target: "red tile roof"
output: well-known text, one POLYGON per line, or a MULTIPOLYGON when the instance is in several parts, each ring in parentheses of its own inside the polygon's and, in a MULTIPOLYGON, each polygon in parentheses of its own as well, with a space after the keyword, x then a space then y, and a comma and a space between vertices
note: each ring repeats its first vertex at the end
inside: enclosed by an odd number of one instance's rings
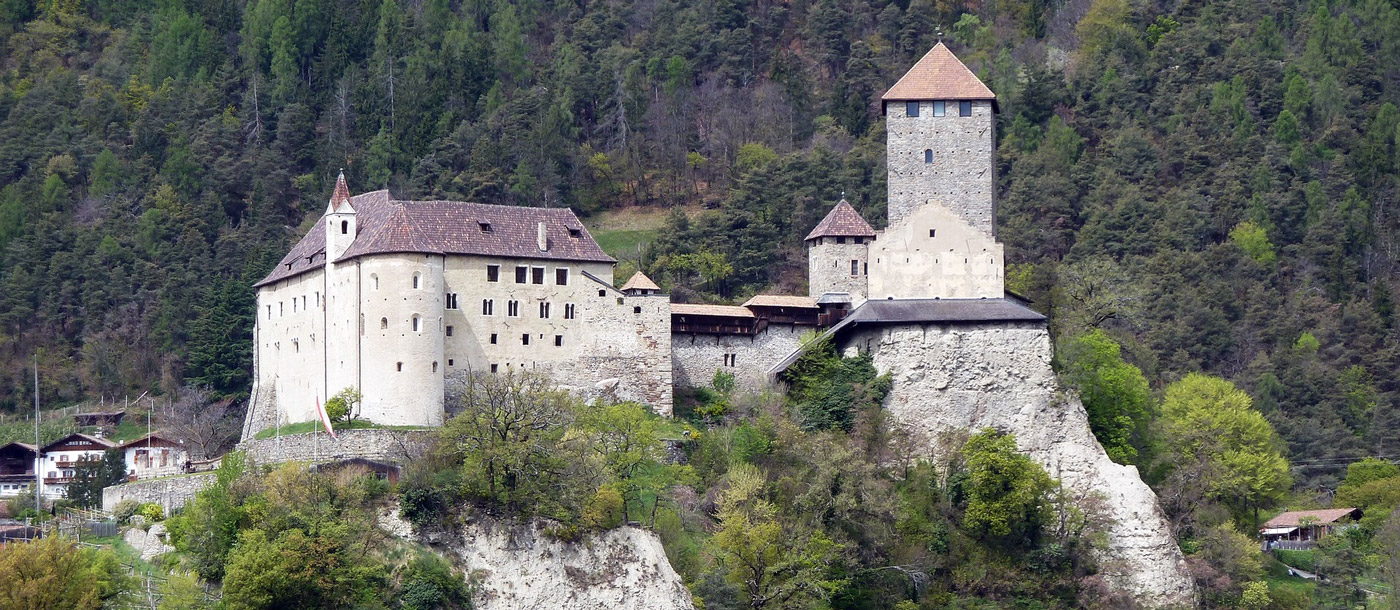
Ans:
POLYGON ((904 75, 881 99, 888 101, 901 100, 995 100, 995 95, 940 41, 904 75))
POLYGON ((642 272, 638 271, 618 290, 624 291, 633 290, 660 290, 660 287, 654 283, 651 279, 642 272))
POLYGON ((826 236, 847 236, 874 237, 876 234, 874 230, 846 200, 842 199, 832 209, 820 223, 806 236, 805 241, 826 236))
POLYGON ((338 176, 336 184, 329 203, 328 209, 333 212, 340 211, 341 207, 349 202, 350 198, 349 190, 342 170, 338 176))
POLYGON ((1342 508, 1285 512, 1269 520, 1264 524, 1263 528, 1288 527, 1302 526, 1301 521, 1306 518, 1314 520, 1316 525, 1324 525, 1329 524, 1360 511, 1353 507, 1342 508))
POLYGON ((755 317, 752 311, 744 307, 720 305, 671 303, 670 308, 672 315, 723 316, 745 318, 751 318, 755 317))
POLYGON ((786 307, 815 309, 819 308, 816 298, 803 296, 779 295, 756 295, 743 303, 742 307, 786 307))
POLYGON ((41 450, 47 453, 51 449, 62 445, 74 439, 83 440, 87 441, 98 447, 105 449, 116 447, 116 444, 107 440, 79 433, 72 433, 44 446, 41 450))
MULTIPOLYGON (((448 201, 396 201, 386 189, 354 196, 348 200, 356 215, 357 236, 350 246, 335 263, 366 255, 390 253, 421 253, 474 255, 614 263, 615 259, 603 252, 573 212, 566 208, 531 208, 448 201), (538 247, 538 224, 545 223, 547 248, 542 252, 538 247)), ((323 217, 257 286, 262 286, 322 267, 325 262, 325 221, 323 217)))

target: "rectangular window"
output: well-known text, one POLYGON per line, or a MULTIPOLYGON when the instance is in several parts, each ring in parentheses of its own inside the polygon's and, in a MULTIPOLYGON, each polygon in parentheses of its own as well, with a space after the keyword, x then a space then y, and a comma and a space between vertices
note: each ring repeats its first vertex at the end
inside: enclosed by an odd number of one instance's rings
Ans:
POLYGON ((509 300, 508 303, 508 311, 507 315, 510 317, 519 317, 519 302, 515 300, 509 300))
POLYGON ((945 101, 933 101, 933 115, 936 117, 941 117, 945 116, 945 101))
POLYGON ((567 268, 556 268, 555 275, 556 285, 564 286, 568 285, 569 271, 567 268))
POLYGON ((445 328, 445 334, 448 338, 449 337, 453 336, 454 328, 452 325, 447 325, 445 328))
POLYGON ((555 347, 559 347, 563 345, 563 335, 555 335, 554 339, 555 341, 555 347))
POLYGON ((489 343, 494 345, 498 343, 498 335, 495 333, 491 333, 489 339, 489 343))
POLYGON ((919 117, 919 102, 915 101, 906 102, 906 115, 909 117, 919 117))
POLYGON ((488 222, 479 221, 479 228, 482 233, 493 233, 492 225, 488 222))
POLYGON ((447 360, 447 364, 449 367, 453 367, 454 365, 454 359, 449 359, 447 360))
POLYGON ((490 368, 491 373, 497 373, 498 371, 498 364, 492 364, 491 363, 490 368))
POLYGON ((851 260, 851 275, 856 277, 859 273, 859 260, 851 260))
POLYGON ((564 311, 564 319, 574 319, 576 316, 576 305, 571 303, 566 303, 564 311))
POLYGON ((528 267, 522 266, 517 266, 515 269, 515 283, 520 284, 527 283, 528 267))
POLYGON ((521 335, 522 345, 528 346, 530 343, 530 336, 527 332, 521 335))
POLYGON ((534 267, 530 270, 532 271, 531 283, 539 285, 544 284, 545 267, 534 267))
POLYGON ((836 243, 839 244, 845 244, 846 242, 846 238, 844 237, 837 237, 836 239, 836 243))
POLYGON ((482 302, 482 314, 488 316, 494 315, 494 299, 484 299, 482 302))
POLYGON ((539 318, 546 319, 550 317, 550 302, 541 302, 539 305, 539 318))
POLYGON ((498 282, 499 280, 500 265, 487 265, 487 282, 498 282))
POLYGON ((458 309, 458 295, 455 293, 447 293, 445 300, 446 301, 445 308, 448 310, 454 310, 458 309))
POLYGON ((936 235, 936 229, 929 229, 929 237, 933 239, 936 235))
POLYGON ((972 116, 972 101, 959 101, 959 116, 964 117, 968 117, 972 116))

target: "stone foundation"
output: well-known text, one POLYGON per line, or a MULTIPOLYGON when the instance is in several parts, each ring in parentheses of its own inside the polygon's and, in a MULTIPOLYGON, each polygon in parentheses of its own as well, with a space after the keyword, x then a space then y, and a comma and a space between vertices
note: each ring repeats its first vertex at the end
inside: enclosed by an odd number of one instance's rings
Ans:
POLYGON ((319 463, 357 457, 380 461, 404 463, 417 455, 421 446, 434 431, 429 430, 354 429, 338 432, 339 440, 332 439, 326 434, 305 433, 264 439, 246 440, 239 444, 238 449, 246 452, 249 459, 255 463, 268 464, 292 461, 319 463))
POLYGON ((213 484, 216 479, 215 473, 210 472, 145 480, 103 488, 102 510, 109 514, 113 512, 117 504, 124 500, 134 500, 141 503, 155 503, 161 505, 167 515, 184 506, 200 490, 213 484))

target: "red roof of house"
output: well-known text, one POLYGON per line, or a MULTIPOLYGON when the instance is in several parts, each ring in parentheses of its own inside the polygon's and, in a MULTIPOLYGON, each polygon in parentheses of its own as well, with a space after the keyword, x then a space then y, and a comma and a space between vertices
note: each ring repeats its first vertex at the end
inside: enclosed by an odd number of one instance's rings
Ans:
MULTIPOLYGON (((348 201, 356 215, 357 235, 351 245, 335 263, 366 255, 392 253, 457 254, 614 263, 614 259, 603 251, 571 210, 564 208, 533 208, 448 201, 396 201, 386 189, 350 197, 348 201), (538 248, 538 225, 545 224, 546 250, 538 248)), ((262 286, 322 267, 325 262, 325 221, 323 217, 257 286, 262 286)))
POLYGON ((147 440, 150 440, 149 446, 158 447, 178 447, 182 445, 181 441, 172 438, 159 433, 155 433, 122 444, 118 447, 122 449, 133 448, 139 448, 148 445, 147 440))
POLYGON ((1264 524, 1263 528, 1286 527, 1296 527, 1302 525, 1301 521, 1306 518, 1312 518, 1316 525, 1324 525, 1336 522, 1337 520, 1360 512, 1356 507, 1285 512, 1269 520, 1264 524))
POLYGON ((114 448, 115 444, 107 440, 79 433, 73 433, 44 446, 41 450, 46 453, 52 449, 63 445, 74 439, 83 440, 90 442, 103 449, 114 448))
POLYGON ((882 96, 884 101, 907 100, 995 100, 995 95, 940 41, 882 96))
POLYGON ((742 304, 743 307, 785 307, 815 309, 819 308, 816 298, 804 296, 782 295, 755 295, 742 304))
POLYGON ((820 223, 806 236, 805 240, 811 240, 819 237, 832 236, 874 237, 876 232, 846 200, 842 199, 832 209, 820 223))

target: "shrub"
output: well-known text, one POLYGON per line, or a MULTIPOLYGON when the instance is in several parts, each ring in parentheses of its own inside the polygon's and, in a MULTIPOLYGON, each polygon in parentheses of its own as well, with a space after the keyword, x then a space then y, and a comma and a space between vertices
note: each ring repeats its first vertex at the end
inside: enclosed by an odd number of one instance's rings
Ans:
POLYGON ((137 514, 142 505, 140 502, 132 499, 121 500, 114 508, 113 511, 114 518, 120 523, 127 523, 132 516, 137 514))
POLYGON ((623 524, 623 498, 621 494, 614 486, 606 485, 598 488, 594 495, 584 506, 581 517, 581 522, 585 527, 602 530, 606 530, 618 527, 623 524))
POLYGON ((155 503, 145 503, 140 505, 135 513, 143 517, 150 523, 164 520, 165 516, 163 507, 155 503))

